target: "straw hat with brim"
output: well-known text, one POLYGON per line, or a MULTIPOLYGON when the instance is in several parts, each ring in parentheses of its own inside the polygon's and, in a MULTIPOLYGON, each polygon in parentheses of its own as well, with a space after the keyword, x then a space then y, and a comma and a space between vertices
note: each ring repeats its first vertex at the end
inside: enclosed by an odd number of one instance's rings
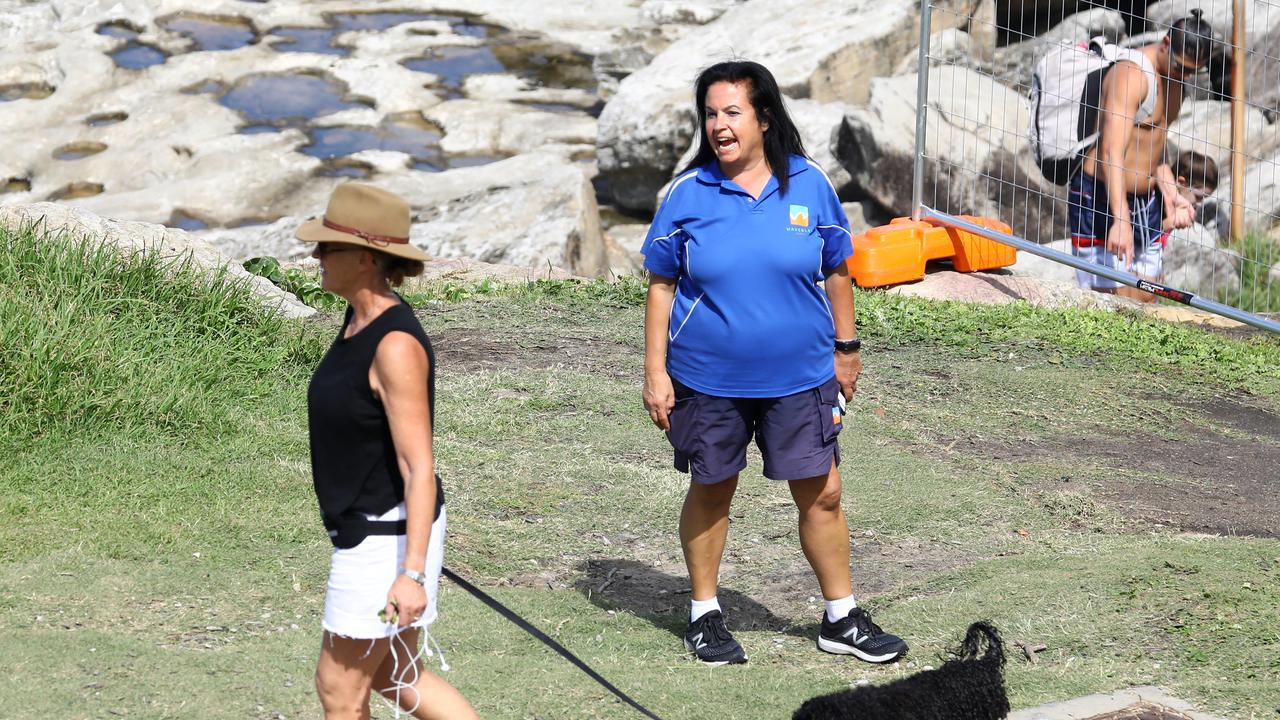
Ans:
POLYGON ((429 256, 409 242, 411 219, 410 207, 406 201, 397 195, 369 185, 351 182, 337 187, 331 195, 324 216, 304 223, 296 232, 296 237, 305 242, 342 243, 417 261, 426 261, 429 256))

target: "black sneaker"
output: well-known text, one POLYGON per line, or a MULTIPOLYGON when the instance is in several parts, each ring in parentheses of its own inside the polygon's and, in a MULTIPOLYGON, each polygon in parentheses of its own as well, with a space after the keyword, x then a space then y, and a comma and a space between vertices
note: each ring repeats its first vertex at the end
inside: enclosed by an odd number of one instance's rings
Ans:
POLYGON ((844 618, 834 623, 829 621, 825 613, 822 617, 821 628, 817 643, 819 649, 832 654, 851 654, 866 662, 879 663, 890 662, 904 655, 908 649, 907 644, 899 637, 885 632, 871 620, 870 615, 862 608, 856 607, 844 618))
POLYGON ((747 662, 747 657, 742 647, 728 631, 721 611, 714 610, 701 616, 690 624, 684 638, 685 647, 705 664, 713 666, 743 663, 747 662))

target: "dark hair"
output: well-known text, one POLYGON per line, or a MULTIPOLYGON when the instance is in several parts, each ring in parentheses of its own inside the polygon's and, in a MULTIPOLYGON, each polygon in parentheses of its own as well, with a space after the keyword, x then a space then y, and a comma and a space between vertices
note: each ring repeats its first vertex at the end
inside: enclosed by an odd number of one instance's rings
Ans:
POLYGON ((717 63, 703 70, 695 82, 695 108, 699 122, 699 144, 696 156, 680 173, 705 165, 717 158, 706 132, 706 96, 710 86, 719 82, 750 83, 750 100, 759 121, 769 126, 764 135, 764 153, 771 170, 778 182, 780 195, 786 195, 789 179, 789 155, 806 156, 798 130, 786 111, 776 80, 768 69, 756 62, 739 60, 717 63))
POLYGON ((1212 158, 1197 152, 1189 151, 1184 151, 1177 156, 1171 166, 1175 178, 1184 178, 1187 186, 1202 189, 1208 192, 1212 192, 1218 187, 1219 179, 1219 173, 1216 163, 1212 158))
POLYGON ((401 286, 406 278, 419 276, 424 272, 425 266, 423 262, 376 251, 374 254, 378 268, 390 286, 395 287, 401 286))
POLYGON ((1200 69, 1205 67, 1209 62, 1214 47, 1214 31, 1210 24, 1202 18, 1203 10, 1198 8, 1190 10, 1190 16, 1179 19, 1172 24, 1168 33, 1171 50, 1180 57, 1192 59, 1200 69))

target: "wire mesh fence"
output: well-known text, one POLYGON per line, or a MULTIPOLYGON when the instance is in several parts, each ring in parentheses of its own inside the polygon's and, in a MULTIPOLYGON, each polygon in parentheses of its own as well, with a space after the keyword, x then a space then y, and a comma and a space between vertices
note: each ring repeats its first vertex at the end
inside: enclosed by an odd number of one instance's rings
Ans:
POLYGON ((952 0, 924 0, 919 72, 926 73, 918 101, 923 108, 916 138, 915 194, 918 215, 986 215, 1009 224, 1013 236, 1090 263, 1091 273, 1024 253, 1018 265, 1026 272, 1075 282, 1083 287, 1152 299, 1108 278, 1116 272, 1172 287, 1252 314, 1269 315, 1280 310, 1280 0, 1080 0, 977 0, 969 8, 952 0), (1233 46, 1233 17, 1242 10, 1244 21, 1236 25, 1235 42, 1243 44, 1242 54, 1233 46))

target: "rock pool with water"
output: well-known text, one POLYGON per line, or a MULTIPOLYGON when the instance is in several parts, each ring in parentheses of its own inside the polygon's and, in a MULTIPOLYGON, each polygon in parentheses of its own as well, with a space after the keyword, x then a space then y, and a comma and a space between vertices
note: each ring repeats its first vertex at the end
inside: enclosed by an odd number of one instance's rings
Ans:
POLYGON ((189 37, 196 43, 197 51, 222 51, 238 49, 256 41, 257 34, 249 20, 237 17, 221 17, 180 14, 175 16, 157 21, 159 25, 167 30, 189 37))
POLYGON ((329 77, 317 74, 289 74, 285 75, 254 75, 243 79, 220 98, 221 104, 239 112, 249 121, 250 126, 298 126, 311 119, 348 109, 369 107, 369 105, 346 99, 345 85, 329 77))

